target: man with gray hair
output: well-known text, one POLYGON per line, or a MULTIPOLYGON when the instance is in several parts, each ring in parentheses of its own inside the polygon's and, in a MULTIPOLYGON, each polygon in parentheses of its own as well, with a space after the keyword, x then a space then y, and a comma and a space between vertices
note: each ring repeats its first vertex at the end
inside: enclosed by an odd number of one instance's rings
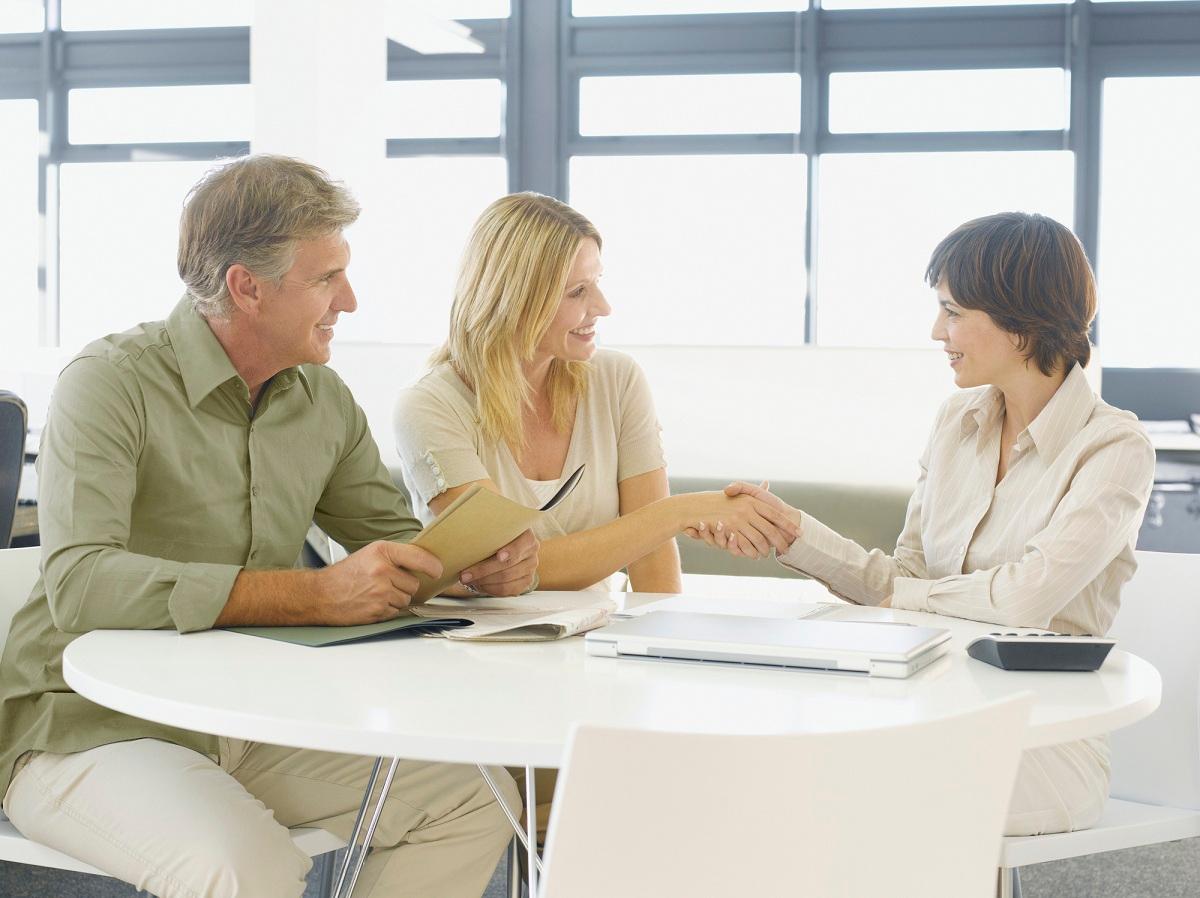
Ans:
MULTIPOLYGON (((327 362, 335 323, 358 304, 346 276, 350 253, 342 231, 358 217, 358 203, 320 169, 288 157, 252 155, 208 173, 190 194, 182 217, 178 260, 187 293, 168 318, 92 342, 63 370, 54 393, 39 453, 42 576, 13 623, 0 665, 0 786, 5 811, 20 832, 151 892, 168 898, 301 896, 310 861, 292 845, 285 826, 316 825, 347 838, 370 772, 371 759, 242 742, 156 725, 102 708, 71 692, 62 677, 62 651, 78 635, 97 628, 174 628, 182 633, 238 625, 361 624, 400 615, 417 587, 416 573, 440 574, 440 562, 409 542, 421 527, 383 465, 362 411, 327 362), (313 519, 352 554, 321 571, 293 569, 313 519)), ((502 811, 474 767, 402 761, 360 884, 363 894, 464 898, 481 894, 511 834, 502 811)), ((528 533, 462 575, 472 589, 508 596, 531 588, 537 565, 537 542, 528 533)), ((520 807, 512 779, 496 771, 511 806, 520 807)))

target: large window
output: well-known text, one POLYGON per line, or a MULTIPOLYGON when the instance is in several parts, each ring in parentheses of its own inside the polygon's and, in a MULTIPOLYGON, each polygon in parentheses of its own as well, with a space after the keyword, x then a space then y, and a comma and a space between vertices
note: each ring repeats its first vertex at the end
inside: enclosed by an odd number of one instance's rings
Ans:
POLYGON ((69 141, 75 144, 102 144, 249 140, 253 127, 253 107, 250 86, 246 84, 202 85, 75 89, 69 93, 69 141))
POLYGON ((746 74, 587 77, 580 80, 580 134, 587 135, 794 133, 800 130, 800 80, 798 75, 789 73, 756 73, 746 74))
POLYGON ((507 169, 501 157, 435 157, 390 158, 386 164, 385 192, 369 198, 365 213, 386 218, 384 246, 359 247, 352 229, 348 237, 356 256, 369 249, 372 260, 370 266, 352 265, 350 275, 360 299, 360 309, 339 325, 339 338, 382 342, 433 343, 445 340, 458 266, 471 225, 489 203, 506 193, 507 169))
POLYGON ((61 0, 63 29, 89 31, 98 30, 157 29, 250 25, 253 18, 254 4, 251 0, 122 0, 61 0))
POLYGON ((604 290, 615 311, 601 326, 604 340, 611 343, 794 345, 804 342, 804 220, 806 173, 804 156, 737 156, 676 156, 576 157, 571 164, 571 196, 573 204, 593 221, 604 239, 604 290))
POLYGON ((1067 125, 1069 108, 1066 73, 1059 68, 1037 69, 995 69, 833 73, 830 77, 830 130, 834 132, 884 132, 995 131, 1061 129, 1067 125))
POLYGON ((0 5, 0 34, 7 33, 25 33, 42 31, 44 26, 44 12, 42 0, 5 0, 0 5))
POLYGON ((572 0, 572 15, 583 17, 600 16, 656 15, 677 14, 766 12, 764 11, 794 11, 808 8, 808 0, 572 0))
MULTIPOLYGON (((442 339, 463 243, 485 205, 509 190, 534 190, 566 199, 595 221, 604 236, 605 284, 615 310, 602 332, 610 344, 927 347, 931 297, 922 277, 930 250, 947 231, 968 218, 1006 209, 1040 211, 1072 225, 1097 268, 1100 282, 1099 357, 1105 364, 1195 366, 1199 307, 1187 261, 1200 238, 1191 214, 1199 199, 1190 169, 1200 147, 1193 111, 1200 105, 1200 3, 1009 0, 825 0, 815 8, 808 0, 448 0, 420 5, 423 19, 454 18, 472 39, 445 52, 422 52, 391 31, 378 115, 385 125, 381 185, 363 199, 364 225, 351 234, 362 310, 346 320, 341 338, 426 343, 442 339), (1161 335, 1150 324, 1171 321, 1161 335)), ((218 159, 246 152, 254 125, 247 32, 255 17, 253 0, 49 0, 51 27, 61 9, 61 30, 43 36, 43 0, 0 2, 0 200, 6 209, 0 252, 14 261, 21 312, 0 340, 75 346, 103 331, 162 314, 180 290, 173 263, 179 205, 196 176, 218 159)))
POLYGON ((1005 5, 1012 6, 1041 4, 1049 2, 1072 2, 1072 0, 824 0, 823 7, 832 10, 862 10, 878 8, 950 7, 993 6, 1005 5))
MULTIPOLYGON (((370 253, 370 266, 357 265, 351 273, 360 297, 367 300, 341 331, 343 339, 412 343, 437 343, 445 339, 459 264, 471 226, 488 204, 508 192, 508 166, 503 153, 506 91, 500 77, 407 78, 388 82, 385 95, 388 147, 383 186, 379 195, 363 198, 364 213, 383 220, 382 245, 361 248, 370 253)), ((450 5, 459 18, 507 17, 509 6, 491 0, 462 0, 450 5)), ((405 56, 406 65, 418 71, 430 57, 405 56)), ((502 22, 497 34, 505 34, 502 22)))
POLYGON ((1039 211, 1071 225, 1073 157, 1065 152, 962 153, 839 155, 826 156, 821 165, 820 247, 818 266, 817 342, 828 345, 928 347, 935 306, 933 295, 924 282, 925 268, 934 246, 956 226, 973 218, 1005 210, 1039 211))
POLYGON ((501 82, 497 79, 464 79, 460 80, 423 80, 389 81, 386 86, 385 111, 389 136, 396 138, 498 137, 502 130, 503 95, 501 82))
POLYGON ((0 102, 0 160, 0 243, 0 269, 5 272, 3 292, 4 325, 0 329, 0 355, 38 345, 39 325, 38 276, 38 105, 36 100, 5 100, 0 102))
POLYGON ((84 163, 63 165, 61 175, 61 293, 60 310, 61 346, 73 350, 103 334, 126 329, 137 322, 165 318, 184 291, 175 268, 179 218, 185 194, 212 162, 171 162, 84 163))
POLYGON ((500 19, 509 17, 511 8, 509 0, 439 0, 435 8, 442 14, 453 19, 500 19))
POLYGON ((1200 367, 1200 289, 1195 262, 1200 241, 1200 182, 1194 173, 1200 154, 1200 77, 1112 78, 1104 83, 1100 243, 1099 262, 1101 359, 1106 366, 1200 367))

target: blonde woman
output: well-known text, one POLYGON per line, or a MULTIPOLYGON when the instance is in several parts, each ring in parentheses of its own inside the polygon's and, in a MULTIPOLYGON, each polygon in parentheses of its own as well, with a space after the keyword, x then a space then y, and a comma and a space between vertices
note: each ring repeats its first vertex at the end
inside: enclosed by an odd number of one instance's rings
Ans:
POLYGON ((718 492, 671 496, 653 401, 643 372, 629 356, 596 347, 596 324, 612 311, 598 284, 602 273, 600 234, 584 216, 553 198, 530 192, 501 197, 483 212, 470 235, 456 287, 447 341, 435 354, 425 378, 400 394, 394 418, 403 475, 417 514, 428 521, 476 482, 530 506, 543 504, 563 478, 585 463, 585 475, 571 495, 544 518, 536 534, 542 542, 538 572, 542 589, 609 589, 613 575, 625 568, 636 591, 677 592, 681 588, 679 555, 673 538, 686 527, 702 524, 728 534, 745 553, 761 557, 792 543, 796 526, 771 503, 749 496, 730 497, 718 492))

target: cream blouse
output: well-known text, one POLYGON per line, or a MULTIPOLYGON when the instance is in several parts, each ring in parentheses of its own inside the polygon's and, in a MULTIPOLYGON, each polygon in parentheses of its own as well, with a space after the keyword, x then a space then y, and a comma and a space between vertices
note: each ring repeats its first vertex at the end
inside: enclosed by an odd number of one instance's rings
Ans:
POLYGON ((1004 407, 1003 395, 995 386, 959 392, 942 405, 920 464, 920 475, 894 555, 864 548, 804 514, 801 535, 779 561, 826 584, 835 593, 858 603, 877 604, 891 594, 894 608, 935 612, 1009 626, 1041 628, 1076 634, 1105 634, 1118 610, 1120 589, 1136 570, 1133 548, 1152 486, 1155 458, 1151 442, 1134 415, 1112 407, 1095 395, 1076 365, 1038 417, 1017 437, 1005 477, 996 485, 1004 407))

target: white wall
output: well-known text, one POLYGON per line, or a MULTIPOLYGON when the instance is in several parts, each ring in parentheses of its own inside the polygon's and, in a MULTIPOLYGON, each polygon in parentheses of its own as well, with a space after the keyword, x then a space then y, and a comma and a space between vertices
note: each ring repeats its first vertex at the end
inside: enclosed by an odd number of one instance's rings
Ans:
MULTIPOLYGON (((644 367, 656 399, 671 472, 678 475, 858 483, 910 486, 916 481, 917 463, 938 405, 955 389, 944 355, 938 350, 818 348, 622 347, 644 367)), ((397 461, 392 430, 392 409, 397 389, 420 376, 433 346, 425 344, 386 344, 335 340, 331 364, 346 381, 365 410, 385 461, 393 466, 397 461)), ((74 355, 74 350, 31 350, 5 358, 0 365, 0 387, 17 391, 29 404, 31 425, 40 426, 58 370, 74 355)), ((1094 389, 1099 390, 1099 358, 1087 370, 1094 389)))
MULTIPOLYGON (((680 475, 893 484, 910 487, 915 481, 918 459, 937 408, 954 387, 944 355, 938 350, 682 347, 622 347, 643 365, 655 395, 671 472, 680 475)), ((393 465, 397 459, 390 427, 395 391, 421 374, 432 346, 336 342, 332 362, 363 405, 386 462, 393 465)))

